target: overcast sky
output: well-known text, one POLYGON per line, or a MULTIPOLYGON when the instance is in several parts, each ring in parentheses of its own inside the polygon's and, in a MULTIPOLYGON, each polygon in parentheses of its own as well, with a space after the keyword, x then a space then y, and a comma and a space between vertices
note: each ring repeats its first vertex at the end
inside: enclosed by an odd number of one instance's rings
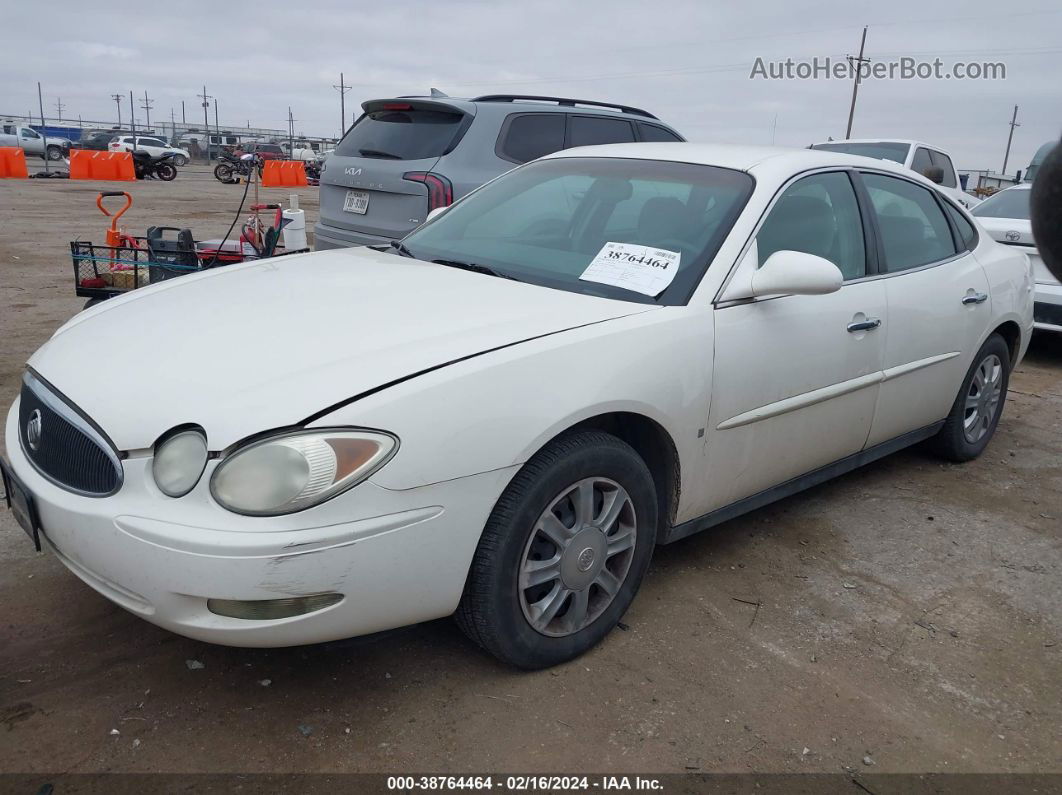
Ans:
POLYGON ((861 86, 852 137, 916 137, 952 151, 960 168, 1000 169, 1013 105, 1021 106, 1009 170, 1026 165, 1038 145, 1062 133, 1062 5, 1056 0, 966 0, 960 3, 760 0, 743 6, 714 0, 596 0, 548 1, 404 0, 294 3, 260 0, 237 12, 236 4, 187 1, 144 4, 49 0, 6 3, 2 41, 4 85, 0 97, 0 113, 37 113, 36 81, 42 81, 46 116, 55 116, 58 96, 65 105, 63 117, 115 121, 114 93, 123 93, 122 118, 128 120, 128 91, 153 98, 152 122, 180 115, 184 99, 189 122, 203 117, 197 96, 203 85, 218 99, 222 126, 287 127, 287 106, 292 106, 298 134, 337 135, 340 120, 338 83, 341 70, 352 88, 347 95, 348 118, 366 98, 425 92, 433 86, 455 96, 500 93, 546 94, 611 101, 646 108, 694 140, 799 146, 844 135, 851 92, 850 80, 765 81, 748 78, 755 60, 842 58, 857 51, 862 25, 870 25, 865 54, 875 62, 901 56, 945 61, 1002 61, 1007 67, 1006 81, 868 81, 861 86))

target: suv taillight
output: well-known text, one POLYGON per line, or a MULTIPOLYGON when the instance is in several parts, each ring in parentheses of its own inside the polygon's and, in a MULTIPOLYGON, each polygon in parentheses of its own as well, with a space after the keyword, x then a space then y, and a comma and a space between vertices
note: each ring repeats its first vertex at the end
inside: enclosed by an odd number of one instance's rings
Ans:
POLYGON ((407 172, 403 175, 403 179, 425 184, 428 189, 429 211, 442 207, 446 207, 453 203, 453 190, 452 183, 444 176, 428 172, 407 172))

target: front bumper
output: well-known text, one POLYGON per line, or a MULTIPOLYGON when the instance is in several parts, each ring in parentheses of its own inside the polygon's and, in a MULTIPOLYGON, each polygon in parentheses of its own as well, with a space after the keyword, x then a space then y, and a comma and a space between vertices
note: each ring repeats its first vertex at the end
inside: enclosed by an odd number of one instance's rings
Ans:
POLYGON ((351 637, 446 616, 456 609, 480 532, 513 470, 501 470, 396 492, 367 482, 322 505, 296 515, 251 520, 204 504, 210 468, 191 494, 176 500, 159 494, 150 477, 150 457, 125 459, 125 484, 117 494, 104 498, 83 497, 61 489, 39 475, 23 453, 17 436, 17 400, 7 420, 6 444, 12 470, 34 495, 44 543, 73 573, 109 600, 157 625, 188 637, 225 645, 271 647, 307 644, 351 637), (264 600, 306 596, 324 593, 342 593, 343 601, 312 613, 282 619, 252 620, 216 615, 207 608, 207 599, 264 600))
POLYGON ((1037 283, 1035 287, 1034 312, 1034 328, 1041 330, 1062 332, 1062 284, 1037 283))

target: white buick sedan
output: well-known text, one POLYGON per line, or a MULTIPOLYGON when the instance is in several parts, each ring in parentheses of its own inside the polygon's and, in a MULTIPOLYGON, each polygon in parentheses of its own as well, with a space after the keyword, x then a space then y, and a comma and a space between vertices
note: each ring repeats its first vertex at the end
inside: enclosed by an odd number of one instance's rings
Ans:
POLYGON ((229 645, 285 646, 349 637, 453 614, 473 641, 517 667, 540 668, 572 658, 602 640, 631 604, 657 544, 672 542, 925 439, 949 461, 969 460, 984 451, 1001 416, 1010 372, 1026 350, 1032 328, 1032 282, 1026 254, 995 242, 951 199, 897 164, 826 152, 675 144, 632 144, 569 150, 517 168, 442 211, 390 250, 342 249, 234 266, 164 282, 75 316, 32 356, 6 426, 8 498, 22 527, 92 588, 133 613, 182 635, 229 645))

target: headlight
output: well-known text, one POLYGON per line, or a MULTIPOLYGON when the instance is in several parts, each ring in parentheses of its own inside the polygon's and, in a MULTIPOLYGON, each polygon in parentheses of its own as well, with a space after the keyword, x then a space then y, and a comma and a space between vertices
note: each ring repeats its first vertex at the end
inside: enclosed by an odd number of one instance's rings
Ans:
POLYGON ((248 515, 267 516, 291 513, 319 504, 360 483, 387 462, 398 447, 397 439, 383 432, 335 429, 287 433, 255 442, 239 450, 224 460, 212 474, 210 489, 216 501, 230 511, 248 515))
POLYGON ((196 430, 186 430, 169 437, 157 446, 152 465, 152 473, 157 486, 166 495, 172 497, 180 497, 190 492, 198 482, 205 468, 208 456, 207 443, 203 434, 196 430))

